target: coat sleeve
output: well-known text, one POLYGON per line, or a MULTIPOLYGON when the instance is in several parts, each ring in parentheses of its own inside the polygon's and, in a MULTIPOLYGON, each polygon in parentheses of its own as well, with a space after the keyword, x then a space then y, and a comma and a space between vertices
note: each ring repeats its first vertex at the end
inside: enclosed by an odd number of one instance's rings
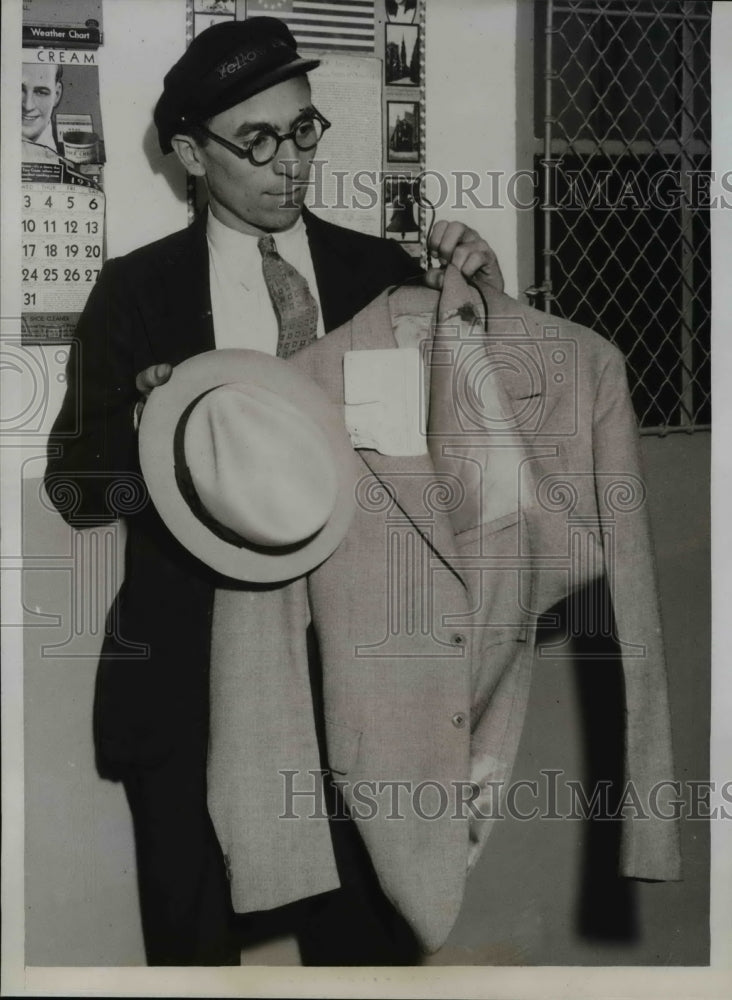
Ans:
POLYGON ((110 260, 104 266, 78 323, 68 362, 66 395, 49 437, 45 486, 51 501, 64 519, 74 527, 88 527, 110 522, 122 514, 129 514, 144 503, 146 494, 137 459, 137 443, 133 417, 137 398, 133 349, 136 324, 134 298, 125 287, 118 260, 110 260))
POLYGON ((629 805, 624 818, 621 840, 620 875, 655 880, 677 880, 681 878, 678 825, 674 817, 673 767, 667 677, 653 552, 636 420, 630 397, 622 354, 613 348, 600 380, 593 415, 593 446, 598 509, 600 514, 606 575, 611 593, 624 676, 626 713, 624 801, 629 805))

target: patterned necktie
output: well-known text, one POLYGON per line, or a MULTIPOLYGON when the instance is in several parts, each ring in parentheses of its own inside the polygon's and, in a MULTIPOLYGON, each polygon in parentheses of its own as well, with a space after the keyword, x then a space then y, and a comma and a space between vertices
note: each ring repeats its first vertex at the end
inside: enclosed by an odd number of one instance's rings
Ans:
POLYGON ((279 255, 273 236, 265 235, 258 240, 258 247, 262 256, 263 274, 278 322, 279 330, 277 349, 277 357, 287 358, 311 343, 316 339, 318 307, 305 278, 290 264, 279 255))

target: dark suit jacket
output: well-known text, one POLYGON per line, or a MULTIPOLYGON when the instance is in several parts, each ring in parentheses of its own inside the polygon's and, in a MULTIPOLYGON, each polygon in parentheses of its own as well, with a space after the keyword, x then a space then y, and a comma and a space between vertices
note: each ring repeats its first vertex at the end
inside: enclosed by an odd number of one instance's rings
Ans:
MULTIPOLYGON (((98 762, 102 772, 113 776, 121 765, 158 761, 181 741, 197 740, 205 754, 208 717, 209 645, 215 574, 188 553, 165 529, 147 496, 139 468, 133 412, 137 399, 135 374, 158 362, 176 363, 215 346, 209 287, 209 269, 204 214, 189 228, 106 263, 79 322, 70 362, 66 397, 50 437, 46 484, 48 495, 64 518, 75 527, 88 527, 126 516, 128 524, 125 579, 109 615, 98 671, 94 719, 98 762), (79 416, 80 433, 69 438, 79 416)), ((327 332, 343 324, 388 286, 419 274, 418 264, 395 243, 334 226, 305 211, 304 216, 327 332)))

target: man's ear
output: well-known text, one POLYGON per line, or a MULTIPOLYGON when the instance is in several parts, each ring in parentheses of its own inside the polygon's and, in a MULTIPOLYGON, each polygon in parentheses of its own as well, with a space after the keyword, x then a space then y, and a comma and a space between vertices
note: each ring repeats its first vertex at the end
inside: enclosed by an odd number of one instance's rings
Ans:
POLYGON ((188 173, 193 176, 204 177, 206 173, 205 167, 201 157, 200 148, 192 137, 184 134, 176 134, 171 139, 171 144, 174 152, 188 173))
POLYGON ((61 81, 57 81, 55 85, 56 95, 53 107, 56 108, 60 102, 63 95, 63 84, 61 81))

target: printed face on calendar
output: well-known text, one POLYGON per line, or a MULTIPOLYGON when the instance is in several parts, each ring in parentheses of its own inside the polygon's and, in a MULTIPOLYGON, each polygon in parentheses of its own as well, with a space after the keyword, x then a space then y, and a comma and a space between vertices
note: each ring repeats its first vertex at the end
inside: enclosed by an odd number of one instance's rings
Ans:
POLYGON ((59 76, 60 68, 54 65, 24 63, 22 69, 21 98, 21 127, 23 139, 37 143, 50 127, 51 117, 54 109, 60 101, 62 93, 62 84, 59 76))

